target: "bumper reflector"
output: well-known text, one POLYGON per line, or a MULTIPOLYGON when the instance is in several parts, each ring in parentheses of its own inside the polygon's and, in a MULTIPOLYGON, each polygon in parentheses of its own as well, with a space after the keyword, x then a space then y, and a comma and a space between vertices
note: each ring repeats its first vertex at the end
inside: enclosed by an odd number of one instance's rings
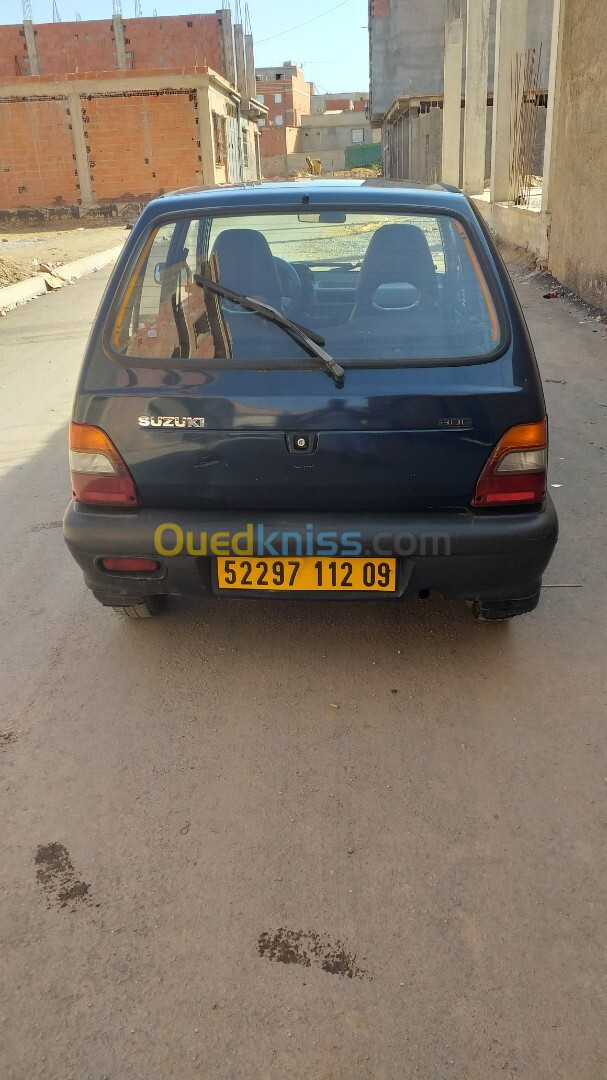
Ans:
POLYGON ((110 571, 151 572, 158 570, 160 565, 157 560, 145 558, 119 557, 104 557, 101 562, 104 569, 110 571))

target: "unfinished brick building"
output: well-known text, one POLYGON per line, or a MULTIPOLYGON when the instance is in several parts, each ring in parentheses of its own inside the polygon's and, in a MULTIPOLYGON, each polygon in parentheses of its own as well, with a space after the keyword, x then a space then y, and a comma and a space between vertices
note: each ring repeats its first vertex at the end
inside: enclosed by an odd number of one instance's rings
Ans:
POLYGON ((256 74, 257 97, 268 109, 267 119, 261 121, 261 156, 288 152, 285 133, 287 128, 300 126, 302 116, 309 114, 311 109, 311 96, 314 91, 313 83, 306 81, 303 69, 287 60, 282 66, 270 68, 258 68, 256 74))
POLYGON ((132 212, 133 205, 178 187, 259 178, 259 138, 257 122, 267 111, 256 99, 252 39, 224 8, 214 14, 125 20, 121 16, 98 21, 0 27, 0 211, 24 214, 36 208, 50 215, 132 212))

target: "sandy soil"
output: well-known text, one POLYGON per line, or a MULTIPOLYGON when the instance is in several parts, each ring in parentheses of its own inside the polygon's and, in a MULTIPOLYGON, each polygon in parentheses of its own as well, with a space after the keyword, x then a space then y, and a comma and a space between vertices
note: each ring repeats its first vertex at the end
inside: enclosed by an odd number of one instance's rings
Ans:
POLYGON ((19 230, 11 228, 0 230, 0 287, 32 276, 38 271, 38 262, 55 266, 106 250, 117 245, 128 236, 124 221, 114 225, 76 225, 71 222, 62 227, 42 228, 19 230))

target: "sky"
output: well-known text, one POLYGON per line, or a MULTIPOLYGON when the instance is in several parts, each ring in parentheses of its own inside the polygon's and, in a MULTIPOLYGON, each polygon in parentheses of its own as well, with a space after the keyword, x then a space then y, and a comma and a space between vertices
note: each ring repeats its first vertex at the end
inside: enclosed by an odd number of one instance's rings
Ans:
MULTIPOLYGON (((305 4, 278 3, 274 0, 248 0, 255 45, 255 57, 257 66, 272 66, 288 60, 303 65, 308 79, 315 82, 320 92, 368 91, 368 55, 367 0, 306 0, 305 4)), ((148 0, 141 0, 143 16, 151 16, 155 7, 159 16, 213 12, 222 6, 220 0, 148 0)), ((77 11, 84 19, 104 19, 112 15, 112 0, 56 0, 63 21, 72 21, 77 11)), ((0 0, 0 19, 2 23, 16 23, 22 20, 22 0, 0 0)), ((53 13, 53 0, 30 0, 34 22, 51 22, 53 13)), ((135 0, 121 0, 124 19, 134 16, 135 0)), ((236 3, 232 0, 232 11, 236 3)))

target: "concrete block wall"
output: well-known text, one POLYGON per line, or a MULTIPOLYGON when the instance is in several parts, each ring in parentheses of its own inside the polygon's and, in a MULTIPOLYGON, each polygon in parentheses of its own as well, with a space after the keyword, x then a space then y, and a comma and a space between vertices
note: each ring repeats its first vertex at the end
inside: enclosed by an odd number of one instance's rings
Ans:
MULTIPOLYGON (((412 108, 407 116, 385 126, 383 134, 384 156, 384 172, 386 176, 433 182, 440 178, 441 170, 443 109, 433 107, 426 113, 418 114, 417 108, 412 108), (410 143, 413 151, 410 156, 410 143)), ((537 105, 533 173, 542 176, 546 123, 546 105, 537 105)), ((488 181, 491 171, 491 158, 493 107, 489 104, 486 115, 485 176, 488 181)), ((463 146, 464 108, 460 112, 460 146, 463 146)), ((462 184, 462 170, 460 161, 460 174, 458 184, 462 184)))
MULTIPOLYGON (((423 97, 443 94, 444 41, 446 5, 444 0, 370 0, 369 15, 370 57, 370 112, 377 120, 387 110, 395 99, 402 96, 423 97)), ((527 48, 538 48, 542 43, 541 86, 547 87, 549 65, 553 0, 528 0, 527 48)), ((493 90, 496 0, 490 0, 489 63, 488 88, 493 90)), ((461 8, 466 33, 466 0, 462 0, 461 8)))
POLYGON ((314 113, 302 118, 298 150, 315 155, 322 150, 344 149, 354 143, 353 131, 363 131, 363 143, 370 143, 380 139, 379 129, 372 129, 364 113, 349 111, 318 114, 314 113))
MULTIPOLYGON (((262 176, 266 179, 283 178, 308 172, 306 154, 296 152, 261 157, 262 176)), ((337 149, 333 151, 322 151, 314 155, 321 161, 323 174, 330 176, 333 171, 341 171, 346 168, 345 151, 337 149)))
POLYGON ((409 114, 406 112, 393 123, 382 128, 382 150, 383 172, 384 176, 395 179, 401 179, 408 178, 410 169, 409 162, 409 114))
POLYGON ((607 81, 605 77, 605 13, 603 0, 561 0, 561 22, 558 71, 554 107, 554 120, 548 208, 551 218, 549 269, 561 281, 591 303, 607 310, 607 141, 604 136, 607 117, 607 81))

